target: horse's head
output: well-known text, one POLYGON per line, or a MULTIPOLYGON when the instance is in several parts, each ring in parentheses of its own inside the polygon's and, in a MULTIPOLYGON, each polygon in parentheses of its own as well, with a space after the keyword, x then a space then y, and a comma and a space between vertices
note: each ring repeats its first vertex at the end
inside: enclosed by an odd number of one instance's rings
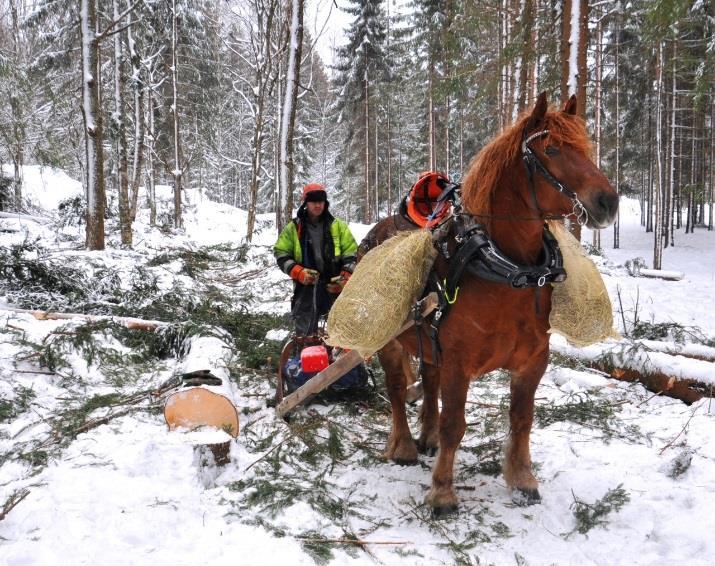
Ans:
POLYGON ((562 111, 549 111, 545 93, 541 93, 531 114, 521 120, 521 152, 531 179, 529 189, 532 194, 527 197, 543 216, 573 214, 581 222, 592 228, 603 228, 615 221, 618 205, 618 195, 607 179, 591 159, 591 146, 583 120, 576 115, 577 102, 575 95, 570 98, 562 111))

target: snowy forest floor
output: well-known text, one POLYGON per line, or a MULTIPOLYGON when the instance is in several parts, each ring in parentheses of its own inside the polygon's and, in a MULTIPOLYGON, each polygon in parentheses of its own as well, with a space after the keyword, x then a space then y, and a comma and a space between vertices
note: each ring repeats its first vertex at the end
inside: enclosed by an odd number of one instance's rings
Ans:
MULTIPOLYGON (((260 230, 251 247, 241 243, 245 212, 196 198, 187 208, 185 232, 178 234, 148 228, 143 215, 137 223, 134 250, 120 250, 113 239, 102 253, 81 251, 82 233, 78 227, 0 218, 0 301, 15 307, 159 319, 174 323, 158 332, 128 330, 113 322, 39 321, 29 315, 0 313, 0 552, 3 564, 344 564, 356 562, 371 564, 709 564, 715 552, 715 407, 708 397, 690 405, 605 376, 563 356, 554 355, 538 392, 531 452, 543 502, 529 507, 508 491, 501 476, 501 448, 508 429, 509 376, 497 371, 472 384, 467 407, 467 432, 458 453, 454 476, 461 502, 458 514, 435 521, 424 503, 434 458, 421 456, 418 466, 400 467, 381 459, 391 419, 377 367, 378 386, 357 398, 321 400, 295 412, 289 423, 277 419, 269 403, 275 392, 273 361, 289 326, 286 315, 291 283, 274 267, 269 248, 276 236, 269 217, 259 217, 260 230), (231 444, 230 463, 220 468, 184 433, 168 432, 152 389, 186 367, 198 335, 220 341, 212 370, 229 376, 241 419, 240 437, 231 444)), ((685 271, 685 280, 673 282, 629 277, 624 261, 649 254, 651 236, 641 231, 632 203, 623 202, 621 250, 611 250, 604 234, 604 255, 595 258, 611 294, 619 330, 666 342, 712 344, 715 337, 713 278, 715 233, 676 234, 676 247, 666 250, 664 268, 685 271)), ((414 432, 418 429, 418 405, 408 409, 414 432)), ((354 226, 358 239, 368 227, 354 226)))

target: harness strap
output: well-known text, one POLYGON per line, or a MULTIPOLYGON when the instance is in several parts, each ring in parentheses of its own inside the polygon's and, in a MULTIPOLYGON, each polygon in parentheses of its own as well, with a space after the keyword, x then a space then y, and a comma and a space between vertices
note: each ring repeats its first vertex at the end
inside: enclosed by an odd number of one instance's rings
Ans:
POLYGON ((496 246, 481 225, 476 224, 454 238, 461 244, 450 261, 444 292, 447 298, 454 297, 463 274, 466 268, 474 275, 483 279, 498 283, 506 283, 514 288, 541 287, 547 283, 564 281, 566 277, 563 260, 557 241, 544 224, 543 234, 543 263, 535 266, 524 266, 506 257, 496 246))
POLYGON ((421 313, 419 302, 413 306, 413 318, 415 323, 414 325, 416 332, 418 367, 418 375, 421 379, 423 372, 424 364, 424 360, 422 340, 421 329, 422 331, 422 325, 424 318, 421 313))

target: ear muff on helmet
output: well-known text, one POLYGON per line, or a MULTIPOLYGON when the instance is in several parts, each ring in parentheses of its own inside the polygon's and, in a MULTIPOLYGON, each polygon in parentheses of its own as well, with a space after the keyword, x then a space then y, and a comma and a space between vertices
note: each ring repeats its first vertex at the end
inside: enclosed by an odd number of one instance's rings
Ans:
MULTIPOLYGON (((410 190, 405 200, 405 207, 407 215, 413 222, 423 227, 428 223, 428 219, 434 212, 437 205, 437 200, 447 186, 449 182, 448 178, 442 173, 430 171, 422 173, 410 190)), ((450 207, 443 207, 439 214, 440 218, 446 214, 450 207)))

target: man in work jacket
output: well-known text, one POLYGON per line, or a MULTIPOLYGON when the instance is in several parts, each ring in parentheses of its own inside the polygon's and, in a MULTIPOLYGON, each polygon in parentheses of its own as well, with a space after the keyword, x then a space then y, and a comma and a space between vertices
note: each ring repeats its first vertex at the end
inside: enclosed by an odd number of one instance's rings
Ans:
POLYGON ((274 247, 274 253, 278 266, 294 280, 294 291, 291 305, 296 334, 305 336, 316 333, 319 318, 327 313, 352 273, 356 262, 357 244, 346 223, 330 215, 326 191, 323 185, 314 183, 304 186, 302 202, 295 217, 282 231, 274 247))

